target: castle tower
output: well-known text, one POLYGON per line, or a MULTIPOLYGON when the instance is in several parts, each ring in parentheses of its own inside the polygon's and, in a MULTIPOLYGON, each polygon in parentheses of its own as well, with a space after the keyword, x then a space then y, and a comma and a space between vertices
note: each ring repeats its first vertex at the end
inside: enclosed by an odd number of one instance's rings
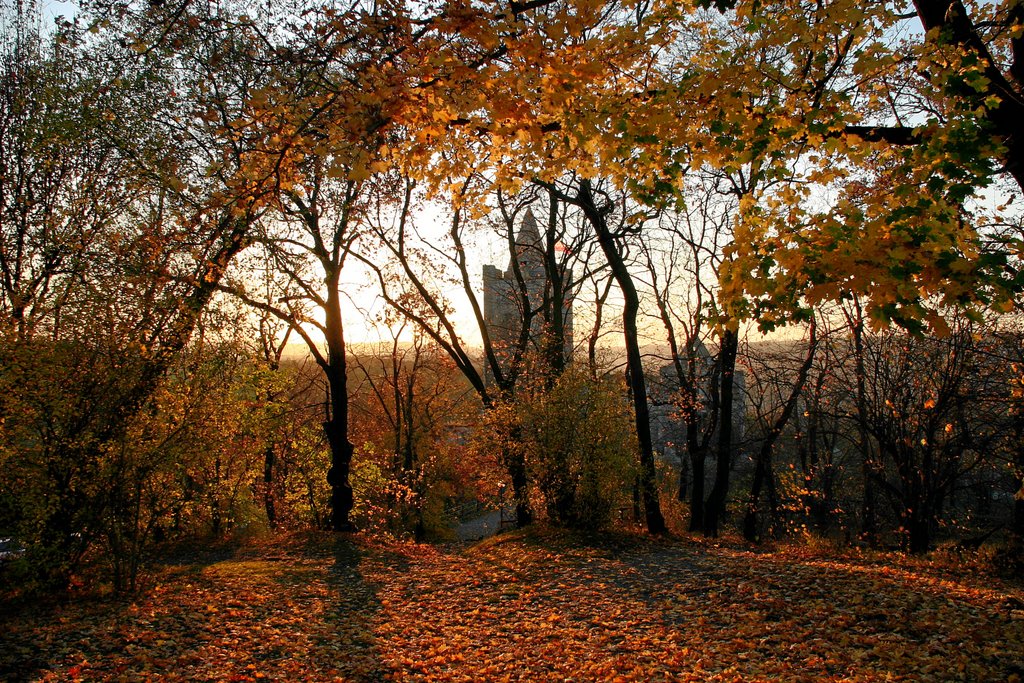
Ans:
MULTIPOLYGON (((547 321, 551 316, 552 285, 545 268, 545 241, 532 211, 528 208, 515 238, 515 254, 504 271, 492 265, 483 265, 484 319, 500 362, 505 363, 511 356, 525 320, 530 319, 530 346, 540 348, 547 321), (528 307, 524 303, 515 268, 516 263, 527 293, 528 307)), ((570 355, 572 348, 572 308, 571 293, 567 291, 563 295, 561 315, 566 358, 570 355)), ((566 269, 562 275, 563 289, 572 281, 572 270, 566 269)), ((494 381, 488 367, 484 375, 488 383, 494 381)))

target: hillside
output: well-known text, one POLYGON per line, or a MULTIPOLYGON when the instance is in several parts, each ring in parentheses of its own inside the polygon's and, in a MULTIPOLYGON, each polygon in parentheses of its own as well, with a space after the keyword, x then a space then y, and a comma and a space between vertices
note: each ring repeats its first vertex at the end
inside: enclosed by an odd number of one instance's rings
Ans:
POLYGON ((0 678, 7 680, 99 680, 532 681, 1019 681, 1024 672, 1024 591, 987 578, 896 556, 841 558, 796 551, 753 552, 740 546, 622 536, 585 539, 550 533, 510 534, 472 546, 426 546, 357 538, 353 541, 317 535, 189 553, 163 565, 149 591, 132 604, 87 601, 6 613, 0 632, 0 678))

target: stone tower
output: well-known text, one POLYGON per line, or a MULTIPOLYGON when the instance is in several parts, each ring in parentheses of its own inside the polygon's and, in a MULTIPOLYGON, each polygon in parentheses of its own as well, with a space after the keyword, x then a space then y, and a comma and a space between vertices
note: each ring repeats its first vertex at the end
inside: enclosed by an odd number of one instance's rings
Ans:
MULTIPOLYGON (((551 315, 551 305, 545 306, 552 298, 552 288, 544 266, 545 242, 532 211, 528 208, 515 239, 515 257, 528 295, 529 309, 525 311, 512 257, 504 271, 492 265, 483 265, 484 319, 499 359, 503 364, 509 358, 525 321, 531 315, 530 344, 532 348, 540 348, 546 321, 551 315)), ((572 302, 568 284, 572 282, 572 270, 566 269, 562 275, 565 291, 561 315, 564 333, 565 355, 568 359, 572 349, 572 302)), ((493 379, 488 367, 485 375, 489 384, 493 379)))

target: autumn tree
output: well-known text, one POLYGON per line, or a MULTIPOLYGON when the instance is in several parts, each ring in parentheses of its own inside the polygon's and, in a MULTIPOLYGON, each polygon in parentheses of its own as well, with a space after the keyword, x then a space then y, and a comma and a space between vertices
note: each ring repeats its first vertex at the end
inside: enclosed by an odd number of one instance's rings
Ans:
POLYGON ((916 338, 897 331, 873 335, 865 345, 866 430, 877 447, 878 460, 869 473, 882 494, 894 504, 903 536, 901 542, 910 552, 925 552, 931 545, 940 512, 964 474, 981 466, 992 446, 995 433, 985 416, 987 404, 998 395, 998 369, 986 359, 974 341, 976 327, 965 320, 956 320, 951 334, 944 338, 916 338))
MULTIPOLYGON (((0 258, 4 339, 13 344, 24 343, 37 336, 60 337, 61 305, 68 300, 88 263, 89 255, 104 247, 103 241, 112 225, 129 214, 130 163, 106 135, 105 109, 93 92, 103 86, 103 74, 90 67, 70 43, 75 37, 63 32, 50 41, 21 27, 16 34, 3 36, 3 85, 0 94, 0 132, 3 150, 0 172, 0 219, 3 225, 0 258)), ((26 8, 13 19, 24 22, 32 20, 26 8)))
POLYGON ((1010 389, 1002 394, 1006 399, 1005 412, 1005 425, 1002 431, 1000 453, 1011 473, 1013 485, 1013 507, 1009 529, 1009 551, 1013 560, 1019 567, 1024 561, 1024 451, 1022 438, 1024 431, 1024 418, 1020 401, 1024 398, 1024 378, 1021 371, 1024 366, 1022 355, 1021 334, 1019 327, 1012 323, 997 331, 996 350, 1003 363, 1009 363, 1008 381, 1010 389))
POLYGON ((351 357, 354 369, 353 414, 357 421, 353 428, 363 436, 358 442, 384 455, 380 467, 390 475, 383 493, 388 499, 397 531, 412 532, 418 541, 430 534, 439 534, 445 521, 445 504, 456 497, 455 487, 465 484, 458 480, 457 471, 469 472, 474 468, 464 454, 456 456, 456 450, 466 450, 458 441, 458 435, 474 418, 474 407, 468 399, 473 391, 462 382, 449 357, 408 320, 398 320, 393 309, 378 319, 378 330, 387 330, 391 338, 373 346, 366 344, 351 357))
MULTIPOLYGON (((93 2, 81 20, 96 36, 68 28, 45 58, 15 54, 6 84, 2 216, 13 226, 0 246, 5 333, 17 341, 51 335, 54 367, 74 356, 83 368, 130 348, 133 361, 105 390, 83 384, 82 394, 106 401, 100 426, 67 423, 68 439, 88 451, 68 460, 97 461, 153 395, 194 331, 226 272, 269 212, 292 221, 311 241, 296 246, 311 252, 325 286, 304 292, 323 309, 328 351, 317 360, 331 379, 331 411, 325 422, 335 461, 330 475, 336 529, 348 528, 351 494, 345 356, 338 276, 367 200, 366 186, 402 221, 380 241, 431 312, 418 320, 490 405, 488 385, 450 320, 450 308, 403 259, 412 180, 451 205, 450 261, 474 307, 462 227, 492 209, 509 212, 486 198, 511 197, 534 181, 561 191, 549 201, 544 265, 550 285, 539 308, 527 295, 511 363, 503 363, 482 329, 487 366, 509 396, 535 319, 547 318, 551 368, 562 366, 557 299, 568 296, 555 248, 560 202, 583 211, 625 300, 624 323, 649 528, 659 530, 644 376, 637 338, 638 294, 623 253, 623 236, 638 225, 595 194, 600 176, 649 208, 661 210, 687 193, 682 179, 699 168, 728 182, 735 203, 735 239, 722 263, 715 323, 721 329, 716 478, 703 510, 706 529, 715 534, 728 495, 734 360, 739 324, 750 317, 771 328, 799 318, 820 301, 859 299, 865 323, 945 332, 947 311, 991 305, 1009 308, 1019 288, 1013 240, 988 239, 975 197, 1003 168, 1019 183, 1020 3, 971 8, 943 1, 914 5, 927 34, 922 44, 893 42, 901 17, 891 7, 727 2, 705 7, 657 3, 492 2, 428 6, 387 3, 356 4, 347 11, 318 6, 163 3, 93 2), (101 353, 85 345, 87 326, 65 314, 103 318, 110 342, 101 353), (328 184, 336 188, 329 206, 311 200, 328 184), (58 106, 58 94, 70 93, 71 107, 58 106)), ((280 266, 306 278, 278 225, 263 223, 265 242, 278 248, 280 266)), ((523 468, 512 465, 523 520, 528 519, 523 468)), ((273 305, 300 331, 306 314, 279 301, 273 305)), ((367 258, 386 287, 388 268, 367 258)))
MULTIPOLYGON (((839 493, 849 496, 854 479, 861 479, 864 462, 870 459, 870 443, 863 434, 850 438, 848 412, 861 405, 858 390, 856 362, 851 359, 855 350, 851 331, 845 319, 832 308, 824 308, 815 313, 821 341, 800 399, 800 404, 792 417, 795 454, 801 476, 799 484, 800 500, 797 506, 809 515, 814 528, 820 533, 827 533, 834 525, 842 511, 839 493), (848 386, 850 365, 854 365, 854 387, 848 386), (851 392, 855 408, 850 408, 851 392), (860 446, 851 450, 851 442, 860 446)), ((870 497, 864 496, 865 505, 870 505, 870 497)))
POLYGON ((667 394, 657 400, 670 401, 673 419, 681 423, 684 432, 675 446, 680 455, 679 498, 689 501, 689 530, 699 532, 704 530, 707 460, 713 455, 720 413, 720 365, 708 346, 714 334, 713 320, 723 243, 728 241, 728 208, 712 185, 706 186, 691 177, 686 206, 679 210, 668 210, 644 228, 644 234, 638 245, 643 255, 644 275, 655 305, 654 315, 662 328, 667 350, 664 354, 671 370, 664 376, 671 378, 661 392, 667 394))
MULTIPOLYGON (((753 104, 748 124, 734 120, 735 106, 711 117, 741 154, 756 151, 769 161, 759 175, 770 178, 780 172, 803 180, 744 207, 725 295, 771 326, 807 304, 860 295, 866 319, 879 326, 893 322, 915 329, 943 329, 942 312, 958 306, 1008 308, 1018 288, 1014 245, 985 235, 979 190, 991 185, 1003 168, 1014 175, 1017 133, 1005 123, 1020 97, 1012 66, 1004 74, 998 64, 1014 64, 1012 26, 1018 21, 1015 3, 970 10, 956 3, 917 3, 908 15, 887 4, 844 11, 779 4, 721 2, 715 36, 730 36, 728 27, 743 24, 757 27, 745 36, 751 54, 789 55, 786 59, 742 60, 733 74, 738 78, 763 78, 777 86, 772 95, 753 104), (928 33, 923 42, 901 38, 900 27, 917 14, 928 33), (812 187, 832 193, 826 207, 811 198, 812 187)), ((728 159, 712 162, 724 169, 728 159)))
MULTIPOLYGON (((289 324, 266 310, 260 310, 256 313, 260 356, 268 373, 272 376, 282 375, 282 360, 294 330, 289 324)), ((264 453, 262 492, 268 524, 272 529, 278 526, 278 501, 281 491, 282 465, 279 461, 280 449, 285 446, 285 440, 271 439, 266 445, 264 453)), ((258 297, 260 301, 271 302, 288 297, 291 292, 288 287, 289 278, 280 276, 273 268, 273 260, 265 251, 262 259, 254 264, 252 269, 241 266, 244 272, 255 271, 262 295, 258 297)), ((272 385, 267 388, 264 398, 268 404, 278 403, 282 393, 281 388, 272 385)))
MULTIPOLYGON (((290 37, 267 63, 274 65, 280 87, 256 89, 243 94, 253 106, 252 116, 239 121, 273 120, 278 126, 262 138, 267 150, 290 162, 252 168, 252 179, 272 178, 286 194, 302 186, 302 158, 322 158, 325 174, 358 183, 384 171, 403 172, 460 205, 473 202, 450 178, 464 178, 484 166, 492 173, 481 191, 486 195, 496 187, 506 192, 522 184, 523 174, 500 162, 507 156, 518 156, 533 168, 550 156, 537 150, 558 127, 554 122, 537 127, 537 118, 572 117, 574 108, 566 97, 556 102, 550 95, 568 84, 577 91, 582 76, 595 83, 615 76, 606 63, 612 51, 623 64, 632 61, 642 12, 635 15, 615 7, 614 35, 599 36, 588 31, 606 19, 600 16, 582 18, 569 7, 543 2, 505 7, 500 3, 471 8, 448 7, 434 8, 378 3, 358 14, 314 7, 284 19, 290 37), (541 77, 545 65, 560 60, 579 67, 571 79, 541 77), (609 50, 600 62, 580 47, 592 42, 609 50), (536 84, 543 86, 541 100, 534 98, 536 84), (528 107, 522 96, 531 93, 528 107), (527 78, 509 78, 510 72, 527 78), (528 129, 540 134, 522 135, 528 129)), ((448 330, 443 332, 456 362, 479 390, 483 386, 466 354, 448 330)), ((333 476, 340 519, 349 503, 343 474, 347 457, 340 457, 333 476)), ((254 21, 239 21, 273 46, 280 36, 254 21)), ((165 35, 148 32, 134 44, 141 49, 166 42, 165 35)), ((191 21, 168 10, 157 13, 171 20, 176 30, 191 21)), ((588 152, 571 150, 562 165, 577 164, 588 152)), ((342 442, 338 454, 351 451, 342 442)))
POLYGON ((623 337, 627 361, 628 383, 635 416, 635 425, 639 446, 639 482, 647 528, 652 534, 664 533, 666 528, 659 502, 649 412, 647 386, 640 346, 638 324, 640 301, 634 278, 627 264, 621 239, 630 226, 625 212, 620 210, 617 220, 614 213, 617 207, 606 192, 600 189, 596 191, 590 180, 583 178, 573 181, 568 191, 549 183, 545 187, 562 201, 573 204, 581 210, 594 234, 624 301, 623 316, 623 337))
POLYGON ((748 395, 755 394, 761 399, 755 412, 760 434, 756 444, 753 478, 742 523, 742 531, 745 538, 753 542, 759 541, 762 537, 760 520, 764 511, 762 497, 767 492, 768 504, 769 534, 778 523, 778 498, 775 489, 775 475, 772 456, 781 437, 800 406, 800 400, 812 369, 818 347, 818 326, 816 318, 809 323, 806 350, 795 369, 778 355, 773 355, 769 363, 760 364, 756 371, 751 363, 748 384, 748 395))
POLYGON ((877 521, 875 475, 877 459, 868 430, 868 376, 866 340, 867 330, 864 310, 859 298, 855 296, 843 308, 843 313, 850 331, 853 353, 856 409, 859 447, 862 473, 861 533, 864 540, 872 544, 876 541, 878 532, 877 521))
MULTIPOLYGON (((42 457, 53 475, 42 528, 25 535, 37 548, 54 547, 57 555, 73 558, 94 541, 101 527, 86 517, 103 514, 109 502, 91 496, 116 492, 92 477, 144 411, 189 340, 231 262, 247 245, 265 195, 265 160, 283 158, 276 150, 256 149, 266 126, 275 127, 272 115, 244 127, 231 127, 255 112, 247 97, 269 73, 241 56, 258 53, 265 47, 245 25, 208 6, 181 15, 154 12, 80 15, 80 24, 62 25, 51 46, 13 60, 7 124, 13 185, 4 183, 4 206, 17 230, 5 231, 4 257, 11 329, 21 336, 22 358, 17 365, 41 378, 49 370, 79 368, 82 381, 66 383, 61 407, 39 405, 47 392, 11 398, 21 406, 37 404, 40 427, 52 416, 61 415, 61 425, 29 450, 22 441, 11 449, 19 457, 42 457), (150 44, 142 38, 155 34, 163 38, 150 44), (33 349, 44 343, 50 348, 38 355, 33 349)), ((22 411, 26 426, 36 419, 22 411)))
MULTIPOLYGON (((504 290, 490 294, 504 299, 517 314, 504 321, 489 321, 485 316, 483 299, 477 289, 477 273, 472 267, 472 251, 487 232, 485 223, 468 219, 463 208, 455 208, 450 214, 444 242, 439 244, 424 235, 425 227, 417 224, 414 212, 414 188, 410 183, 399 218, 375 227, 381 258, 363 260, 376 275, 384 300, 448 354, 486 408, 513 401, 526 367, 524 360, 529 353, 543 361, 532 366, 552 383, 567 363, 570 348, 567 312, 579 280, 572 279, 572 265, 578 258, 581 234, 570 229, 560 201, 550 200, 538 221, 530 207, 542 207, 535 192, 508 197, 499 192, 493 194, 494 205, 488 215, 502 247, 498 253, 510 264, 502 279, 504 290), (483 359, 480 365, 455 322, 453 304, 445 286, 459 290, 472 314, 471 323, 480 335, 483 359), (529 221, 534 235, 521 238, 529 221)), ((504 458, 513 487, 519 525, 528 524, 532 519, 525 462, 515 449, 504 458)), ((464 188, 485 181, 477 177, 465 180, 464 188)))
POLYGON ((919 60, 920 75, 929 82, 947 115, 920 125, 898 118, 889 126, 862 126, 849 129, 852 133, 891 144, 930 147, 938 142, 953 159, 970 166, 990 156, 997 160, 1001 171, 1010 174, 1020 187, 1024 189, 1024 144, 1018 123, 1024 112, 1024 44, 1020 35, 1024 14, 1018 2, 1006 2, 980 6, 968 6, 958 0, 923 0, 914 3, 911 14, 899 16, 903 21, 916 15, 924 32, 921 43, 900 46, 919 60), (979 132, 978 137, 959 137, 960 149, 952 146, 958 127, 979 132))

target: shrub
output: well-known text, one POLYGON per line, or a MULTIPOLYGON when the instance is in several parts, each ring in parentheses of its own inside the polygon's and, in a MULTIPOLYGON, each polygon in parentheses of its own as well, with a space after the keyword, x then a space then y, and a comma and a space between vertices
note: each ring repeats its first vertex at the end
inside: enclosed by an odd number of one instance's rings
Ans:
POLYGON ((541 383, 529 385, 518 393, 513 405, 494 413, 492 420, 506 421, 492 430, 498 438, 508 438, 515 433, 519 442, 506 446, 522 449, 534 491, 551 522, 559 526, 583 529, 593 529, 605 526, 612 520, 615 510, 627 503, 635 476, 637 445, 630 408, 622 387, 616 381, 590 378, 582 368, 569 367, 548 387, 541 383))

